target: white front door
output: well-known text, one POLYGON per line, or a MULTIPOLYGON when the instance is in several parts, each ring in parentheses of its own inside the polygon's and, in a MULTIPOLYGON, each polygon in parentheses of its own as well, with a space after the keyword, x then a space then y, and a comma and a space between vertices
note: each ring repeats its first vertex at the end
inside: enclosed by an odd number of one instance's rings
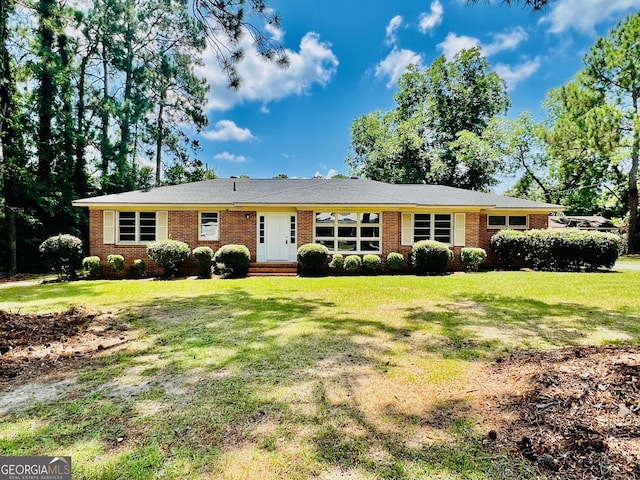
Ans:
MULTIPOLYGON (((265 215, 264 235, 265 239, 266 261, 290 261, 290 256, 292 235, 292 215, 288 213, 269 213, 265 215)), ((295 224, 293 227, 295 229, 295 224)))

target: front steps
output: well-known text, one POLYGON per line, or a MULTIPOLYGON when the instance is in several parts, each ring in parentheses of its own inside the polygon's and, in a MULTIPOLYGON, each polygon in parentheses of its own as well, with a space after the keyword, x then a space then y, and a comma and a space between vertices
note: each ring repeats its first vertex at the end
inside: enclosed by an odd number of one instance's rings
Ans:
POLYGON ((297 276, 297 262, 251 262, 249 270, 249 277, 268 276, 282 276, 293 277, 297 276))

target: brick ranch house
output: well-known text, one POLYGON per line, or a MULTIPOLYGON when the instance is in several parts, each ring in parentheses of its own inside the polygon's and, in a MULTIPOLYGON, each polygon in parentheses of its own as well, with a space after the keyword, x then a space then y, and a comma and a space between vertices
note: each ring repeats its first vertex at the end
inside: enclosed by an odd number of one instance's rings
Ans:
MULTIPOLYGON (((128 267, 138 257, 147 260, 146 247, 147 242, 169 238, 185 242, 191 247, 208 246, 215 250, 226 244, 244 244, 249 248, 254 267, 295 266, 297 248, 306 243, 320 243, 326 245, 331 253, 380 255, 384 263, 388 252, 399 252, 407 256, 414 241, 431 239, 449 244, 454 251, 454 268, 460 268, 460 250, 464 247, 480 247, 490 252, 489 239, 502 228, 521 229, 547 228, 549 213, 562 210, 562 206, 438 185, 400 185, 360 179, 217 179, 81 199, 74 202, 75 207, 89 207, 90 219, 89 253, 104 260, 108 254, 122 254, 128 267)), ((158 272, 154 265, 149 264, 149 272, 158 272)), ((194 264, 184 267, 190 270, 194 264)))

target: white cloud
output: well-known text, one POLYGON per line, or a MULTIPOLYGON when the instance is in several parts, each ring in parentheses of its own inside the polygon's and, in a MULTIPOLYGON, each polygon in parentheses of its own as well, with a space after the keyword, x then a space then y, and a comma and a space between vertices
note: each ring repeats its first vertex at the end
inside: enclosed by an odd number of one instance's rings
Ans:
POLYGON ((502 64, 497 64, 494 69, 499 76, 506 81, 509 90, 513 90, 518 83, 534 74, 539 68, 541 62, 539 56, 534 59, 527 61, 518 65, 513 66, 502 64))
POLYGON ((384 77, 388 78, 387 87, 392 87, 398 79, 406 70, 409 65, 412 64, 422 67, 422 56, 410 50, 404 49, 398 49, 394 48, 385 59, 384 59, 377 64, 375 70, 375 77, 384 77))
POLYGON ((441 23, 442 21, 444 11, 442 5, 439 0, 434 0, 431 5, 429 13, 421 13, 419 17, 419 32, 425 33, 433 29, 441 23))
POLYGON ((386 28, 386 34, 385 43, 388 45, 394 45, 397 41, 396 33, 398 29, 402 23, 402 16, 398 15, 391 19, 389 23, 386 28))
POLYGON ((203 136, 209 140, 220 141, 238 141, 242 142, 256 139, 248 128, 240 128, 232 120, 221 120, 216 123, 216 129, 203 132, 203 136))
POLYGON ((622 12, 633 8, 637 10, 639 5, 638 0, 560 0, 552 3, 553 7, 550 13, 541 18, 541 22, 549 25, 549 31, 553 33, 560 33, 572 29, 592 34, 595 34, 595 26, 599 23, 610 20, 615 17, 619 17, 622 12))
POLYGON ((468 49, 482 45, 481 44, 479 39, 472 37, 463 35, 459 36, 451 32, 447 34, 447 35, 444 41, 438 44, 437 47, 449 61, 459 52, 464 49, 468 49))
POLYGON ((524 29, 520 27, 517 27, 510 32, 506 33, 497 33, 492 35, 494 39, 491 43, 482 46, 484 55, 489 56, 504 50, 515 50, 519 44, 528 38, 528 35, 524 29))
POLYGON ((484 45, 478 38, 463 35, 459 36, 450 31, 444 41, 437 45, 437 48, 442 51, 446 58, 450 60, 459 52, 464 49, 469 49, 478 46, 482 48, 483 55, 488 57, 502 51, 516 49, 520 43, 528 38, 526 31, 520 27, 518 27, 509 32, 493 34, 493 41, 484 45))
POLYGON ((234 163, 244 163, 248 160, 246 157, 241 155, 237 155, 224 151, 213 156, 214 159, 234 163))
POLYGON ((338 171, 335 169, 330 169, 325 177, 330 179, 331 178, 338 174, 338 171))
POLYGON ((314 84, 325 85, 330 82, 337 69, 339 61, 331 49, 331 44, 321 41, 317 33, 309 32, 301 39, 299 51, 286 50, 291 65, 286 69, 281 69, 272 62, 265 61, 257 52, 246 34, 243 43, 245 58, 236 66, 242 82, 238 91, 234 92, 227 89, 227 78, 221 70, 211 49, 204 51, 205 66, 198 69, 198 74, 204 76, 211 85, 208 108, 216 110, 227 110, 244 101, 260 101, 266 103, 292 95, 306 94, 314 84))

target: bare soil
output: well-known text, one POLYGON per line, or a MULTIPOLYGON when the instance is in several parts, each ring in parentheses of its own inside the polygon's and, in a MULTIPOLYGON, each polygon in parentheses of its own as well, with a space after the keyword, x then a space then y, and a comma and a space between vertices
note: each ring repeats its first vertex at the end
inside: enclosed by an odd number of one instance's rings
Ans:
POLYGON ((109 315, 96 315, 77 309, 71 309, 65 312, 33 315, 27 315, 0 311, 0 392, 10 390, 34 380, 48 379, 53 380, 67 378, 70 374, 76 374, 84 366, 93 361, 97 353, 126 343, 128 327, 116 318, 109 315))
POLYGON ((478 397, 484 428, 488 428, 485 446, 496 451, 510 451, 522 456, 537 467, 542 477, 552 479, 640 479, 640 347, 590 346, 545 351, 523 352, 501 358, 487 366, 478 397))

